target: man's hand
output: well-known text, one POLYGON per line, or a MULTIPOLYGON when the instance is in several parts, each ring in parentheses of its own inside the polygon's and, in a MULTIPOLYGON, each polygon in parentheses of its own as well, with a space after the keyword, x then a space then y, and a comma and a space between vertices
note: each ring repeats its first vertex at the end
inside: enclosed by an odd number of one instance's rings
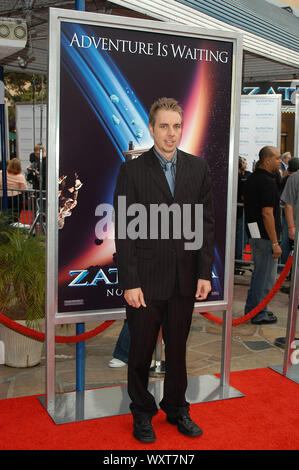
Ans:
POLYGON ((198 278, 197 287, 197 288, 195 296, 196 300, 202 300, 206 299, 208 295, 211 290, 211 283, 209 280, 199 279, 198 278))
POLYGON ((272 258, 277 259, 275 258, 280 258, 282 254, 282 251, 280 245, 276 244, 278 245, 272 246, 272 258))
POLYGON ((291 227, 289 227, 288 230, 288 238, 292 240, 295 240, 295 226, 291 227))
POLYGON ((141 306, 146 307, 143 292, 141 288, 134 288, 132 289, 128 289, 124 291, 124 297, 127 303, 131 306, 135 308, 139 308, 141 306))
POLYGON ((295 227, 294 214, 294 210, 293 205, 286 202, 285 201, 284 209, 287 223, 288 227, 288 235, 289 239, 294 240, 295 240, 295 227))

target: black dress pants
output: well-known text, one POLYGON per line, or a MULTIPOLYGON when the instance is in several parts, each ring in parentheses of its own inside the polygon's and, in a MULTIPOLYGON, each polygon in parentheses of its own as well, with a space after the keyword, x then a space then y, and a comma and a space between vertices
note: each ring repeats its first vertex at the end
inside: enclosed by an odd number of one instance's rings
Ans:
POLYGON ((167 300, 146 301, 147 307, 135 308, 127 305, 126 310, 130 336, 130 346, 128 366, 128 393, 132 401, 130 408, 135 419, 141 419, 145 417, 152 417, 158 410, 154 397, 148 390, 149 371, 159 331, 162 325, 162 333, 165 346, 165 367, 164 392, 160 407, 170 416, 177 416, 189 409, 189 405, 186 401, 185 396, 187 385, 186 358, 186 344, 191 324, 194 305, 194 297, 185 297, 176 295, 167 300))

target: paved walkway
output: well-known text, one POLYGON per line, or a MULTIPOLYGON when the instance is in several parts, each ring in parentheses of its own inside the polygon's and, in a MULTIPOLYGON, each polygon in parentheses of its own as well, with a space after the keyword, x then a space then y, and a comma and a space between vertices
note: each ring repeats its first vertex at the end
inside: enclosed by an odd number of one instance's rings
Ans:
MULTIPOLYGON (((249 322, 232 328, 231 371, 269 367, 283 364, 284 350, 274 345, 275 338, 285 336, 288 310, 288 295, 279 291, 269 305, 271 310, 278 316, 278 323, 267 326, 255 326, 249 322)), ((207 320, 199 314, 194 314, 188 342, 187 358, 188 376, 194 376, 205 374, 212 374, 220 372, 221 354, 222 326, 207 320)), ((122 321, 115 321, 113 325, 99 335, 86 342, 85 384, 86 389, 126 383, 127 367, 119 369, 112 369, 108 367, 108 363, 111 358, 118 335, 122 326, 122 321)), ((44 354, 41 363, 35 367, 20 369, 0 365, 0 399, 38 394, 45 395, 45 377, 46 367, 44 354)), ((76 387, 76 344, 56 344, 56 392, 74 391, 76 387)), ((250 279, 250 272, 246 271, 245 276, 235 276, 233 311, 233 317, 238 317, 243 314, 243 309, 250 279)), ((65 326, 57 326, 56 335, 75 334, 75 324, 65 326)), ((98 323, 86 323, 86 330, 93 329, 98 323)), ((290 285, 287 280, 284 285, 290 285)))

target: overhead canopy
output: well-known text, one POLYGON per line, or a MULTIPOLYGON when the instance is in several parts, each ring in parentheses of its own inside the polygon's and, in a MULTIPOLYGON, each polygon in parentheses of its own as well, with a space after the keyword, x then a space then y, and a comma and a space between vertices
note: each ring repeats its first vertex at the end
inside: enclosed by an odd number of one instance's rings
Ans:
MULTIPOLYGON (((206 0, 202 1, 194 0, 149 0, 111 0, 111 3, 126 7, 160 20, 193 25, 211 29, 236 31, 243 33, 244 59, 243 80, 248 81, 282 79, 290 80, 294 78, 299 78, 299 18, 286 11, 263 0, 206 0), (275 40, 276 32, 268 39, 257 33, 266 29, 266 19, 268 31, 270 30, 269 23, 274 27, 274 22, 278 22, 279 28, 286 33, 292 31, 295 46, 294 50, 290 37, 283 46, 275 40), (260 17, 254 33, 246 28, 246 14, 251 27, 257 20, 257 14, 252 13, 249 21, 249 13, 253 5, 257 6, 262 3, 263 17, 260 17), (226 10, 227 17, 216 18, 216 3, 218 7, 217 13, 219 17, 222 8, 226 10), (237 24, 237 20, 242 13, 244 21, 237 24), (287 20, 289 17, 291 24, 288 30, 287 20), (276 17, 272 18, 275 12, 276 17), (230 23, 227 22, 230 17, 230 23)), ((284 35, 280 33, 280 43, 284 35)))
MULTIPOLYGON (((290 80, 299 78, 299 18, 291 13, 262 0, 196 0, 141 0, 85 0, 85 11, 160 20, 192 25, 212 29, 237 31, 243 33, 244 47, 243 81, 248 81, 290 80)), ((47 73, 48 59, 48 13, 49 7, 75 9, 75 0, 1 0, 0 9, 0 18, 17 18, 26 19, 28 27, 28 39, 26 48, 1 60, 1 64, 7 69, 35 73, 47 73)))
POLYGON ((206 14, 227 24, 248 32, 295 51, 299 52, 299 18, 287 10, 280 8, 262 0, 177 0, 178 2, 188 6, 198 11, 206 14))
POLYGON ((271 79, 290 79, 299 77, 299 18, 286 9, 280 8, 263 0, 177 0, 177 2, 196 10, 204 22, 206 14, 215 21, 215 25, 220 23, 233 30, 241 31, 244 35, 244 43, 245 55, 243 77, 248 80, 254 80, 271 79))

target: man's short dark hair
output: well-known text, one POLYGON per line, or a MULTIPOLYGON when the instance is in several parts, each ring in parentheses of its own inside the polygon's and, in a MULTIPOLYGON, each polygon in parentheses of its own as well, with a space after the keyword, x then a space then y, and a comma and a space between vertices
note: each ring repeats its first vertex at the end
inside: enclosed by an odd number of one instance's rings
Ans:
POLYGON ((275 154, 275 147, 271 146, 266 146, 262 148, 259 153, 259 159, 260 163, 263 163, 267 157, 273 157, 275 154))
POLYGON ((154 128, 156 114, 160 109, 174 111, 174 112, 178 112, 182 119, 183 119, 183 113, 182 109, 177 100, 170 98, 162 97, 164 98, 160 98, 153 103, 150 109, 149 116, 149 122, 154 128))
POLYGON ((295 157, 294 157, 290 159, 288 163, 288 171, 291 172, 297 172, 299 169, 299 158, 295 157))

